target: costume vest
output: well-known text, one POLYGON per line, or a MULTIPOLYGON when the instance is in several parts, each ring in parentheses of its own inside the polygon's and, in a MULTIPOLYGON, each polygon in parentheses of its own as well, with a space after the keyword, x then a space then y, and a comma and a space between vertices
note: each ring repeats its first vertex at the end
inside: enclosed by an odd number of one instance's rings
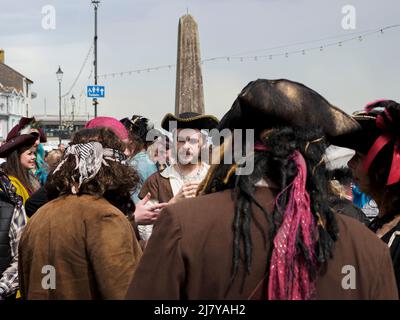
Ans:
POLYGON ((5 271, 10 264, 12 258, 11 255, 11 251, 9 233, 12 218, 14 210, 14 205, 9 202, 5 194, 0 190, 0 276, 5 271))

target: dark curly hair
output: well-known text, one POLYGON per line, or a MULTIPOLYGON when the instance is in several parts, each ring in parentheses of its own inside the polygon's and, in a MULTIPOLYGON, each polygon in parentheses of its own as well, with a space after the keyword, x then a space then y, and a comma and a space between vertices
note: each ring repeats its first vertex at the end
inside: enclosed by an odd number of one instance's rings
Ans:
MULTIPOLYGON (((134 205, 130 196, 131 192, 134 192, 140 180, 136 170, 129 166, 113 161, 107 161, 109 166, 103 165, 97 175, 92 179, 82 184, 78 191, 77 195, 88 194, 99 197, 103 197, 126 214, 134 211, 134 205)), ((79 179, 79 172, 75 169, 76 164, 74 155, 69 155, 66 162, 62 165, 59 171, 49 175, 46 185, 46 189, 51 200, 61 195, 72 194, 71 190, 74 185, 79 179)), ((115 135, 113 131, 107 128, 94 128, 90 129, 82 129, 75 134, 70 145, 92 142, 98 142, 102 144, 104 148, 112 148, 123 152, 125 147, 122 141, 115 135)))
MULTIPOLYGON (((201 193, 210 193, 227 189, 233 189, 233 198, 235 202, 235 211, 233 227, 234 236, 231 285, 237 273, 240 260, 240 248, 242 242, 244 250, 244 258, 243 262, 248 273, 250 273, 252 257, 252 239, 250 231, 250 225, 253 220, 252 203, 260 208, 269 222, 270 228, 267 235, 270 240, 274 238, 283 220, 283 216, 288 200, 288 191, 284 191, 279 200, 280 211, 276 205, 272 214, 268 213, 257 201, 254 196, 256 183, 264 177, 268 177, 277 185, 279 192, 285 189, 293 180, 297 174, 297 167, 291 156, 297 149, 303 155, 307 165, 307 175, 306 188, 310 195, 311 210, 316 221, 321 222, 315 225, 315 231, 318 235, 317 247, 315 251, 318 262, 317 269, 331 258, 335 241, 338 237, 338 228, 334 213, 330 208, 328 203, 329 191, 329 183, 324 162, 322 160, 327 146, 321 129, 308 129, 283 127, 270 130, 262 137, 260 142, 267 147, 268 151, 254 151, 254 171, 249 175, 237 175, 233 174, 235 166, 223 164, 215 166, 210 172, 201 188, 201 193)), ((305 247, 302 243, 302 239, 297 237, 297 246, 305 259, 309 256, 304 251, 305 247)), ((310 262, 308 271, 312 278, 316 276, 318 270, 314 270, 310 262)))
POLYGON ((149 130, 150 130, 154 127, 150 122, 150 120, 144 117, 136 115, 133 115, 131 119, 127 118, 120 119, 120 121, 125 127, 128 131, 129 135, 129 142, 127 143, 127 147, 132 153, 136 154, 142 150, 143 148, 147 149, 147 147, 153 142, 146 141, 146 137, 149 130))

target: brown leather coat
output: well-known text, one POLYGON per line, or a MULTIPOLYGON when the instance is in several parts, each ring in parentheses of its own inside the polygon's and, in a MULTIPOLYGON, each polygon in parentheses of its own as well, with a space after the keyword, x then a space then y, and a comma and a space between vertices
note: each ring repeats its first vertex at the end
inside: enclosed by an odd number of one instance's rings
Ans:
MULTIPOLYGON (((229 289, 232 262, 234 205, 232 201, 231 190, 181 201, 164 209, 155 225, 153 232, 129 289, 127 299, 241 299, 256 298, 258 294, 255 289, 263 278, 269 265, 268 254, 271 243, 263 234, 253 221, 251 227, 253 246, 253 260, 250 274, 246 276, 242 265, 233 284, 229 289)), ((392 264, 387 245, 363 225, 354 219, 337 214, 339 238, 335 245, 332 258, 320 272, 317 281, 316 299, 398 299, 397 291, 392 264)), ((269 188, 258 188, 255 196, 268 212, 272 212, 274 196, 269 188)), ((254 216, 263 230, 268 230, 268 223, 262 212, 254 206, 253 208, 254 216)))
POLYGON ((125 297, 127 289, 142 253, 128 219, 119 210, 104 199, 88 195, 79 196, 69 195, 52 201, 40 208, 30 220, 21 237, 19 249, 19 273, 22 297, 28 299, 121 299, 125 297), (54 267, 55 277, 55 289, 52 289, 49 266, 54 267))

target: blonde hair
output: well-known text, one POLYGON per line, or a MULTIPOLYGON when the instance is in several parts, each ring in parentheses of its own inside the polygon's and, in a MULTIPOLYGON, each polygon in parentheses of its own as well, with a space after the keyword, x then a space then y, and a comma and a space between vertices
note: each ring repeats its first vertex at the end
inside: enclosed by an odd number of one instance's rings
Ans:
POLYGON ((329 185, 330 187, 332 192, 340 198, 342 199, 346 199, 351 200, 351 198, 346 191, 346 186, 342 185, 338 180, 331 180, 329 181, 329 185))

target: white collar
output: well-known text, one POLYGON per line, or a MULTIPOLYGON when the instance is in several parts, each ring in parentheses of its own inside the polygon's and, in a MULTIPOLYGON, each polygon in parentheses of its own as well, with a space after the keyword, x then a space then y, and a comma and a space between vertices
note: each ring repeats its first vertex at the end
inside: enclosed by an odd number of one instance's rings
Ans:
MULTIPOLYGON (((165 178, 174 178, 181 179, 181 175, 176 170, 174 165, 170 165, 172 166, 169 166, 160 173, 161 176, 165 178)), ((209 169, 210 165, 202 161, 200 171, 200 175, 205 175, 209 169)))
MULTIPOLYGON (((169 181, 172 191, 173 195, 175 196, 183 186, 184 182, 181 175, 177 172, 174 166, 174 165, 168 167, 163 171, 159 174, 163 177, 169 179, 169 181)), ((199 175, 203 180, 206 175, 210 166, 203 162, 199 172, 198 171, 199 175)))

